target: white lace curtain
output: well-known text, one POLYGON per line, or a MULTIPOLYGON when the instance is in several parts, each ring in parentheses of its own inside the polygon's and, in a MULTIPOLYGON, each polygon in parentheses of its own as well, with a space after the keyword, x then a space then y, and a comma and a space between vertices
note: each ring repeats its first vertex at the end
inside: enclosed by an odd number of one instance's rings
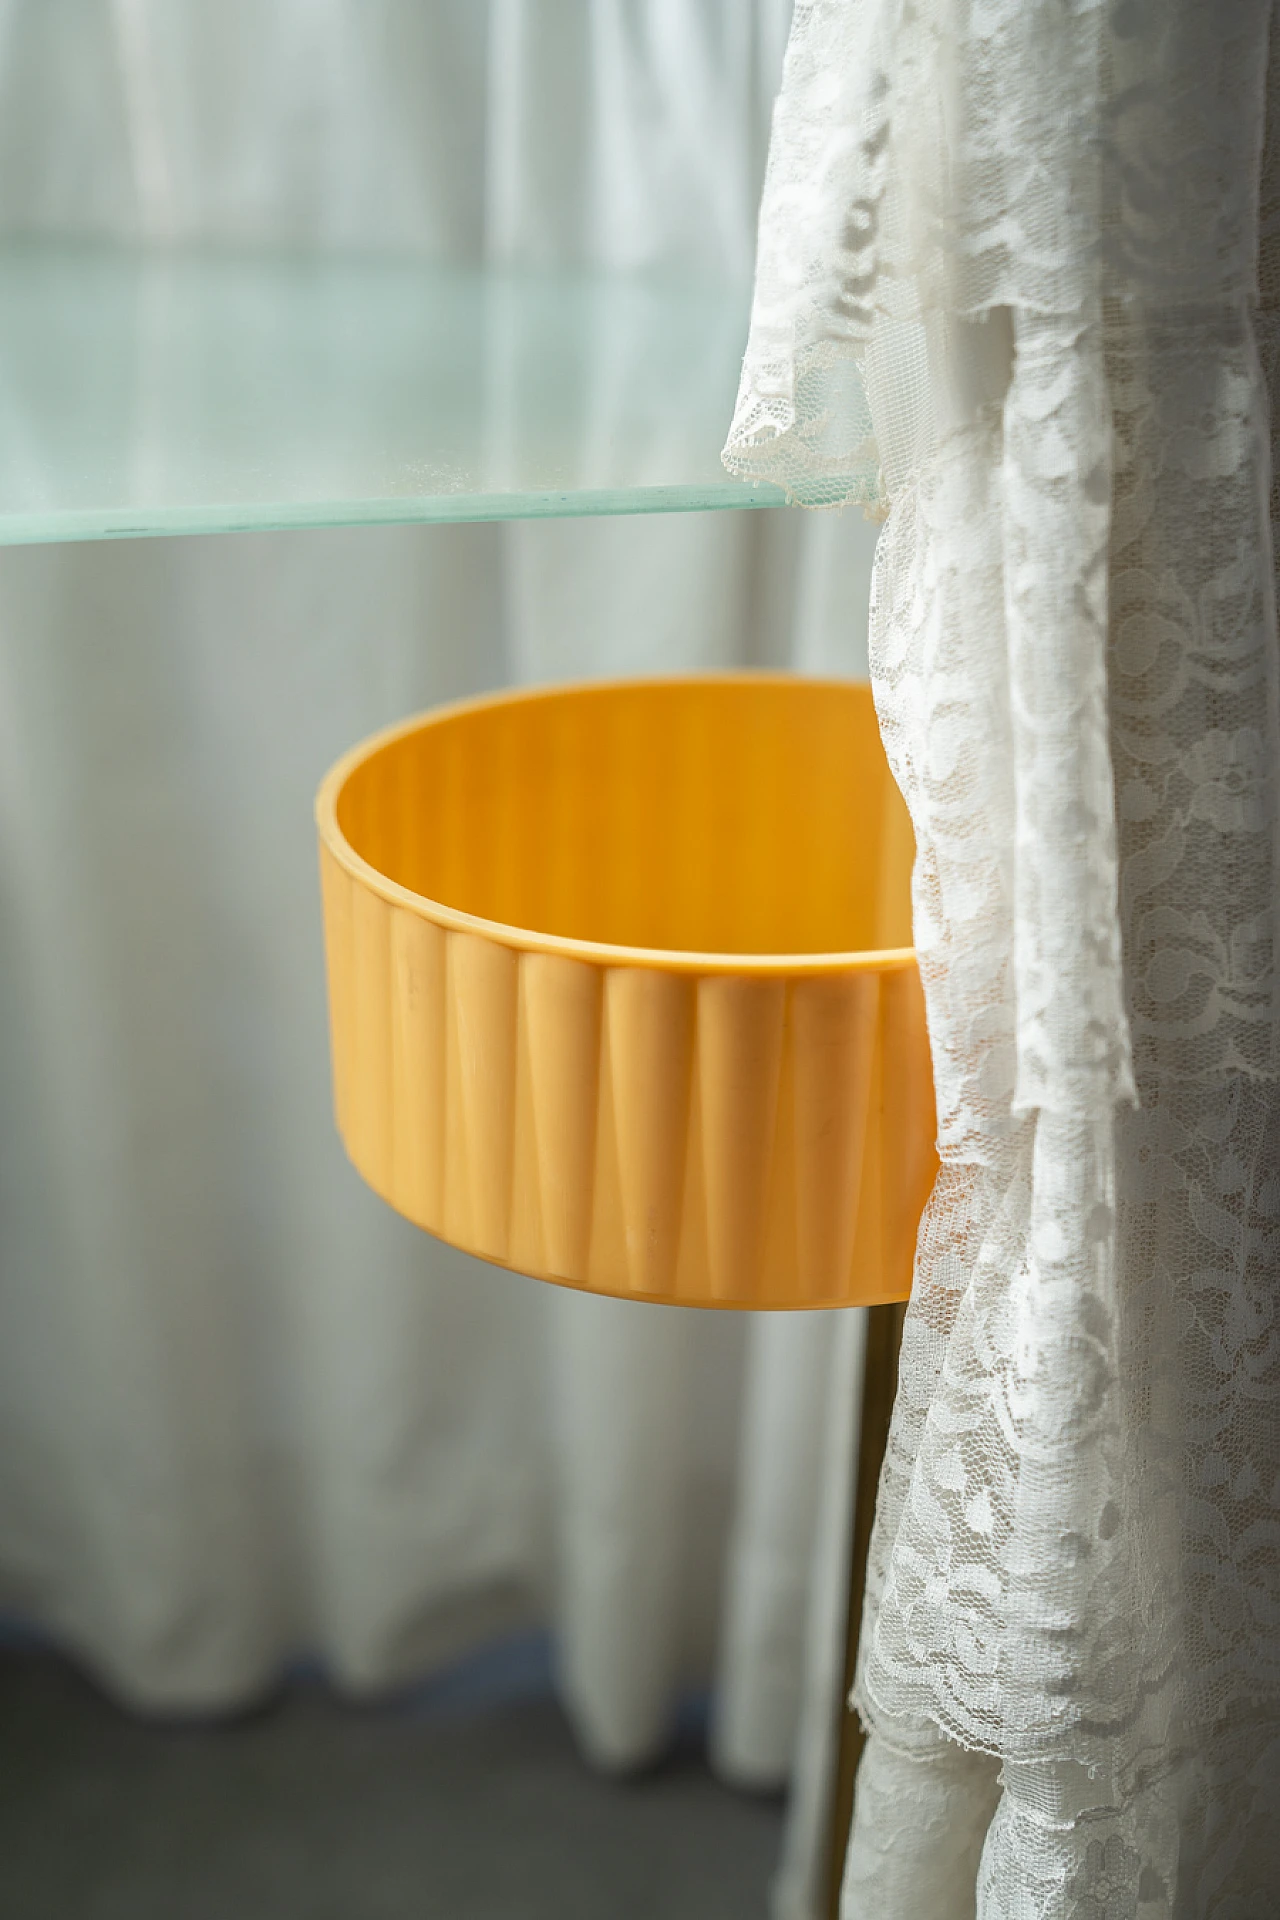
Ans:
POLYGON ((923 1225, 873 1549, 856 1702, 868 1729, 843 1892, 846 1920, 1058 1920, 1261 1919, 1280 1910, 1280 1092, 1274 936, 1280 739, 1267 380, 1280 359, 1280 99, 1275 94, 1263 158, 1270 0, 798 0, 762 206, 755 315, 726 461, 814 503, 873 498, 887 507, 873 585, 872 670, 885 740, 917 825, 916 922, 938 1086, 942 1171, 923 1225))

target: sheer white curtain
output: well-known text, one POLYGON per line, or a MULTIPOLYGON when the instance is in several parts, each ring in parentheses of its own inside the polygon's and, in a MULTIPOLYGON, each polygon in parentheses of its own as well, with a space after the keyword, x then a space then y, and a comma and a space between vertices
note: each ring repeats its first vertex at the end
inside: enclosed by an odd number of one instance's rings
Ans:
MULTIPOLYGON (((509 1624, 550 1618, 559 1629, 565 1693, 587 1750, 612 1764, 640 1762, 659 1746, 685 1676, 714 1673, 718 1763, 747 1783, 785 1777, 803 1717, 804 1780, 783 1899, 806 1911, 831 1725, 858 1317, 740 1321, 584 1300, 479 1267, 411 1231, 368 1195, 344 1164, 331 1124, 310 796, 330 758, 371 728, 432 701, 512 679, 786 659, 823 671, 859 670, 872 537, 857 514, 801 528, 780 515, 227 538, 0 552, 0 1608, 54 1632, 126 1699, 159 1708, 223 1707, 253 1697, 295 1647, 317 1650, 353 1689, 394 1682, 509 1624)), ((749 277, 760 173, 789 0, 72 0, 28 0, 0 9, 0 218, 6 228, 152 242, 222 241, 647 266, 749 277)), ((0 433, 0 460, 32 457, 12 412, 0 433)))
POLYGON ((843 1896, 848 1917, 1263 1916, 1280 1898, 1280 1048, 1275 961, 1279 715, 1268 374, 1275 367, 1280 94, 1266 86, 1271 0, 1202 4, 798 0, 763 204, 756 311, 728 460, 820 502, 863 493, 873 427, 888 515, 875 566, 870 662, 885 739, 917 824, 916 919, 938 1087, 943 1169, 924 1223, 873 1549, 856 1701, 868 1728, 843 1896))

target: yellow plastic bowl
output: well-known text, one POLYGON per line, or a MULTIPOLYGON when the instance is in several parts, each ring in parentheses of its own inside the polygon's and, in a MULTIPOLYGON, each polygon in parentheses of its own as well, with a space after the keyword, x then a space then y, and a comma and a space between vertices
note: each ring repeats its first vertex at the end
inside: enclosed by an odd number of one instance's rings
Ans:
POLYGON ((423 715, 356 748, 327 775, 318 800, 337 1123, 353 1163, 377 1192, 414 1223, 483 1258, 569 1286, 630 1298, 718 1307, 797 1308, 906 1298, 919 1216, 936 1171, 934 1103, 920 984, 910 937, 911 826, 884 759, 868 687, 771 675, 730 675, 502 694, 423 715))

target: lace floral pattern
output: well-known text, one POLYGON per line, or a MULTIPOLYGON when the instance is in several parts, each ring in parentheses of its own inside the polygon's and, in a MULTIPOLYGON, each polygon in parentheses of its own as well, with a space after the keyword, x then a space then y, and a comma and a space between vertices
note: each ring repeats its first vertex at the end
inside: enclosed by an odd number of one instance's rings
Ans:
POLYGON ((1095 1839, 1089 1843, 1083 1868, 1069 1882, 1068 1893, 1072 1897, 1071 1920, 1138 1920, 1138 1890, 1141 1861, 1136 1851, 1128 1847, 1119 1834, 1112 1834, 1105 1842, 1095 1839))
POLYGON ((1280 721, 1267 379, 1280 362, 1280 89, 1268 117, 1266 0, 919 0, 799 0, 762 209, 756 309, 726 462, 816 503, 868 498, 867 463, 878 459, 889 502, 873 593, 872 672, 886 746, 916 823, 915 917, 937 1080, 942 1171, 924 1220, 873 1547, 856 1700, 870 1731, 846 1875, 846 1911, 1065 1920, 1260 1919, 1280 1886, 1280 1026, 1275 959, 1280 721))

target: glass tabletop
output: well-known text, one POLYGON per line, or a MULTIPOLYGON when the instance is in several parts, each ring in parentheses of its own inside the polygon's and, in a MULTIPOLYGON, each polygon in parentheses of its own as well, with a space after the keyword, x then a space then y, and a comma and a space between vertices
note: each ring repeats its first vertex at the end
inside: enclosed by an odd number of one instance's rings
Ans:
POLYGON ((112 251, 86 246, 9 243, 0 249, 0 543, 332 525, 763 507, 782 503, 779 489, 748 486, 725 475, 718 456, 731 417, 749 309, 749 289, 622 277, 509 276, 380 260, 112 251))

